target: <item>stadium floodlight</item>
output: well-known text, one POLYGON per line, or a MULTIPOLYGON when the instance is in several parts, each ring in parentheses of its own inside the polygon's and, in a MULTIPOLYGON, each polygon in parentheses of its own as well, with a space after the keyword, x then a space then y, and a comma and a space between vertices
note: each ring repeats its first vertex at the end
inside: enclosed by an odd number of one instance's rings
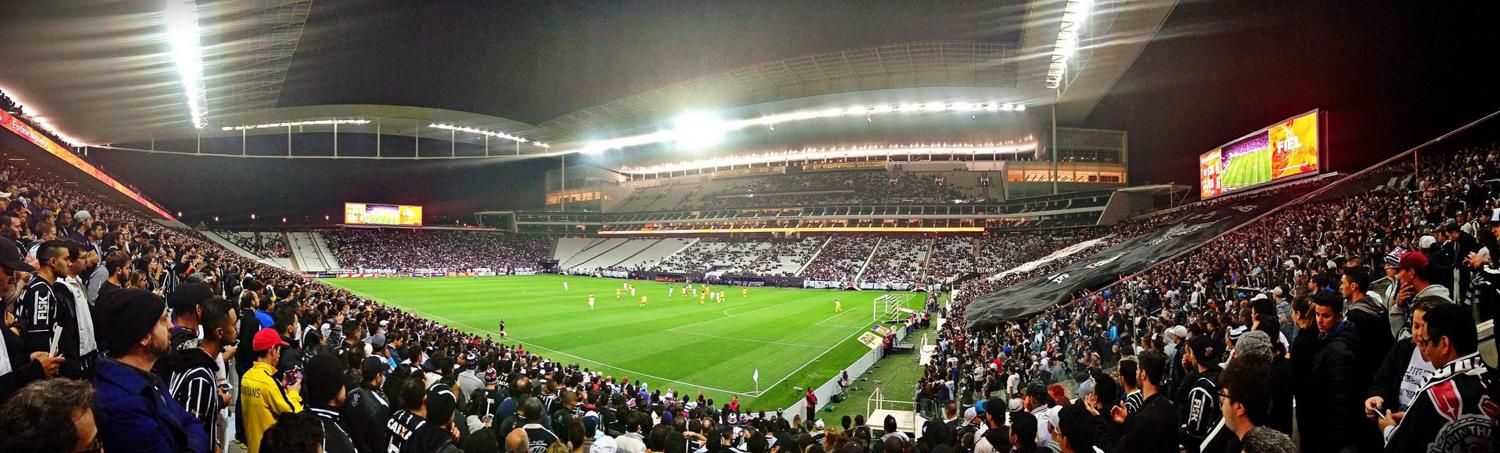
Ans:
MULTIPOLYGON (((519 143, 530 143, 530 140, 507 133, 491 131, 469 127, 459 126, 448 124, 431 123, 428 127, 439 129, 470 133, 496 138, 510 140, 519 143)), ((545 148, 551 146, 542 146, 545 148)))
POLYGON ((202 51, 199 40, 200 32, 195 0, 167 0, 163 10, 167 27, 167 38, 171 48, 171 54, 185 92, 192 123, 197 128, 206 127, 206 92, 203 71, 202 51))
POLYGON ((1078 49, 1081 32, 1092 5, 1092 0, 1067 0, 1059 26, 1059 33, 1053 51, 1050 56, 1050 64, 1045 80, 1045 86, 1049 89, 1055 89, 1059 87, 1066 72, 1068 62, 1074 55, 1078 49))
POLYGON ((364 119, 322 119, 320 120, 311 120, 267 123, 254 124, 250 125, 226 126, 221 127, 221 131, 235 131, 276 128, 294 127, 316 125, 328 125, 367 124, 372 121, 364 119))
POLYGON ((993 101, 987 103, 967 102, 931 101, 916 103, 908 102, 902 103, 814 109, 772 114, 746 119, 724 120, 710 112, 696 112, 679 116, 671 128, 656 132, 610 139, 590 141, 580 147, 567 151, 586 154, 596 154, 609 150, 677 141, 684 149, 702 149, 717 143, 726 132, 755 127, 765 127, 772 131, 781 123, 820 119, 841 118, 862 115, 869 122, 873 116, 897 112, 906 113, 978 112, 1019 111, 1024 110, 1017 104, 1005 104, 1005 108, 993 101))
POLYGON ((1020 140, 998 143, 966 144, 927 144, 831 147, 813 147, 710 158, 640 167, 623 167, 616 170, 620 173, 642 175, 771 164, 789 161, 850 159, 855 158, 885 158, 909 156, 948 155, 968 156, 1006 154, 1018 154, 1035 152, 1037 144, 1031 136, 1020 140))
POLYGON ((729 126, 712 113, 704 112, 690 112, 678 116, 674 122, 673 135, 678 146, 683 149, 695 151, 706 149, 716 145, 721 142, 729 126))

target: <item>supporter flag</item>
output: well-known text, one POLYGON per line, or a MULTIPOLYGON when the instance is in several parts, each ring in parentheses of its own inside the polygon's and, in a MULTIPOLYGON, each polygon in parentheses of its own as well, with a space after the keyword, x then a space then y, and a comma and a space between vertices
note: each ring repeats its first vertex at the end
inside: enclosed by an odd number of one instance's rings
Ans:
POLYGON ((1225 203, 1203 211, 1177 214, 1178 218, 1168 221, 1156 232, 1140 236, 1103 250, 1089 257, 1057 270, 1010 286, 992 294, 976 298, 966 306, 966 321, 970 328, 985 328, 995 326, 1008 320, 1029 317, 1088 292, 1101 288, 1123 277, 1132 275, 1163 259, 1194 248, 1218 236, 1306 193, 1308 187, 1292 187, 1263 197, 1225 203))

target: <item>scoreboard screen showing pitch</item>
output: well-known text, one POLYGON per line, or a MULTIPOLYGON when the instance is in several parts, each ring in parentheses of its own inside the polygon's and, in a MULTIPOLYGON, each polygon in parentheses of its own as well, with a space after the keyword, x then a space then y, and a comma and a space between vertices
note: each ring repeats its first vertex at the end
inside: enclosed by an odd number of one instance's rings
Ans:
POLYGON ((1283 121, 1240 138, 1199 156, 1201 199, 1207 199, 1296 177, 1314 175, 1320 172, 1320 158, 1322 150, 1320 111, 1314 110, 1283 121))
POLYGON ((345 224, 358 225, 422 226, 422 206, 361 203, 345 203, 345 224))

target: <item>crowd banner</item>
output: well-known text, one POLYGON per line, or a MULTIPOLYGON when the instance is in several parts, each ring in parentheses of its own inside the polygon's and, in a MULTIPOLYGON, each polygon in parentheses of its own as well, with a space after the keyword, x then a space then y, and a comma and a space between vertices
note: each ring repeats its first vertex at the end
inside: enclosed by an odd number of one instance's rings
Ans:
POLYGON ((1009 320, 1028 317, 1070 300, 1079 294, 1094 290, 1140 271, 1159 260, 1197 247, 1218 236, 1306 193, 1306 188, 1292 188, 1244 200, 1227 200, 1205 211, 1177 214, 1179 218, 1166 222, 1159 231, 1118 244, 1049 274, 1041 275, 986 296, 979 297, 968 304, 966 320, 971 328, 988 328, 1009 320))

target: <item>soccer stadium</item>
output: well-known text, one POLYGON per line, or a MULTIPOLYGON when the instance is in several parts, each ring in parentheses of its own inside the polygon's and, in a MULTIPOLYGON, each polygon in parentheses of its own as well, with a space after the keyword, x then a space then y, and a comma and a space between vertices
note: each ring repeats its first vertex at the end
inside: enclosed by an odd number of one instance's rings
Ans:
POLYGON ((1500 387, 1494 332, 1500 284, 1500 93, 1479 61, 1500 48, 1492 30, 1495 5, 1049 0, 985 2, 588 1, 99 0, 8 2, 0 8, 0 334, 0 452, 395 453, 828 453, 1497 451, 1500 387))

